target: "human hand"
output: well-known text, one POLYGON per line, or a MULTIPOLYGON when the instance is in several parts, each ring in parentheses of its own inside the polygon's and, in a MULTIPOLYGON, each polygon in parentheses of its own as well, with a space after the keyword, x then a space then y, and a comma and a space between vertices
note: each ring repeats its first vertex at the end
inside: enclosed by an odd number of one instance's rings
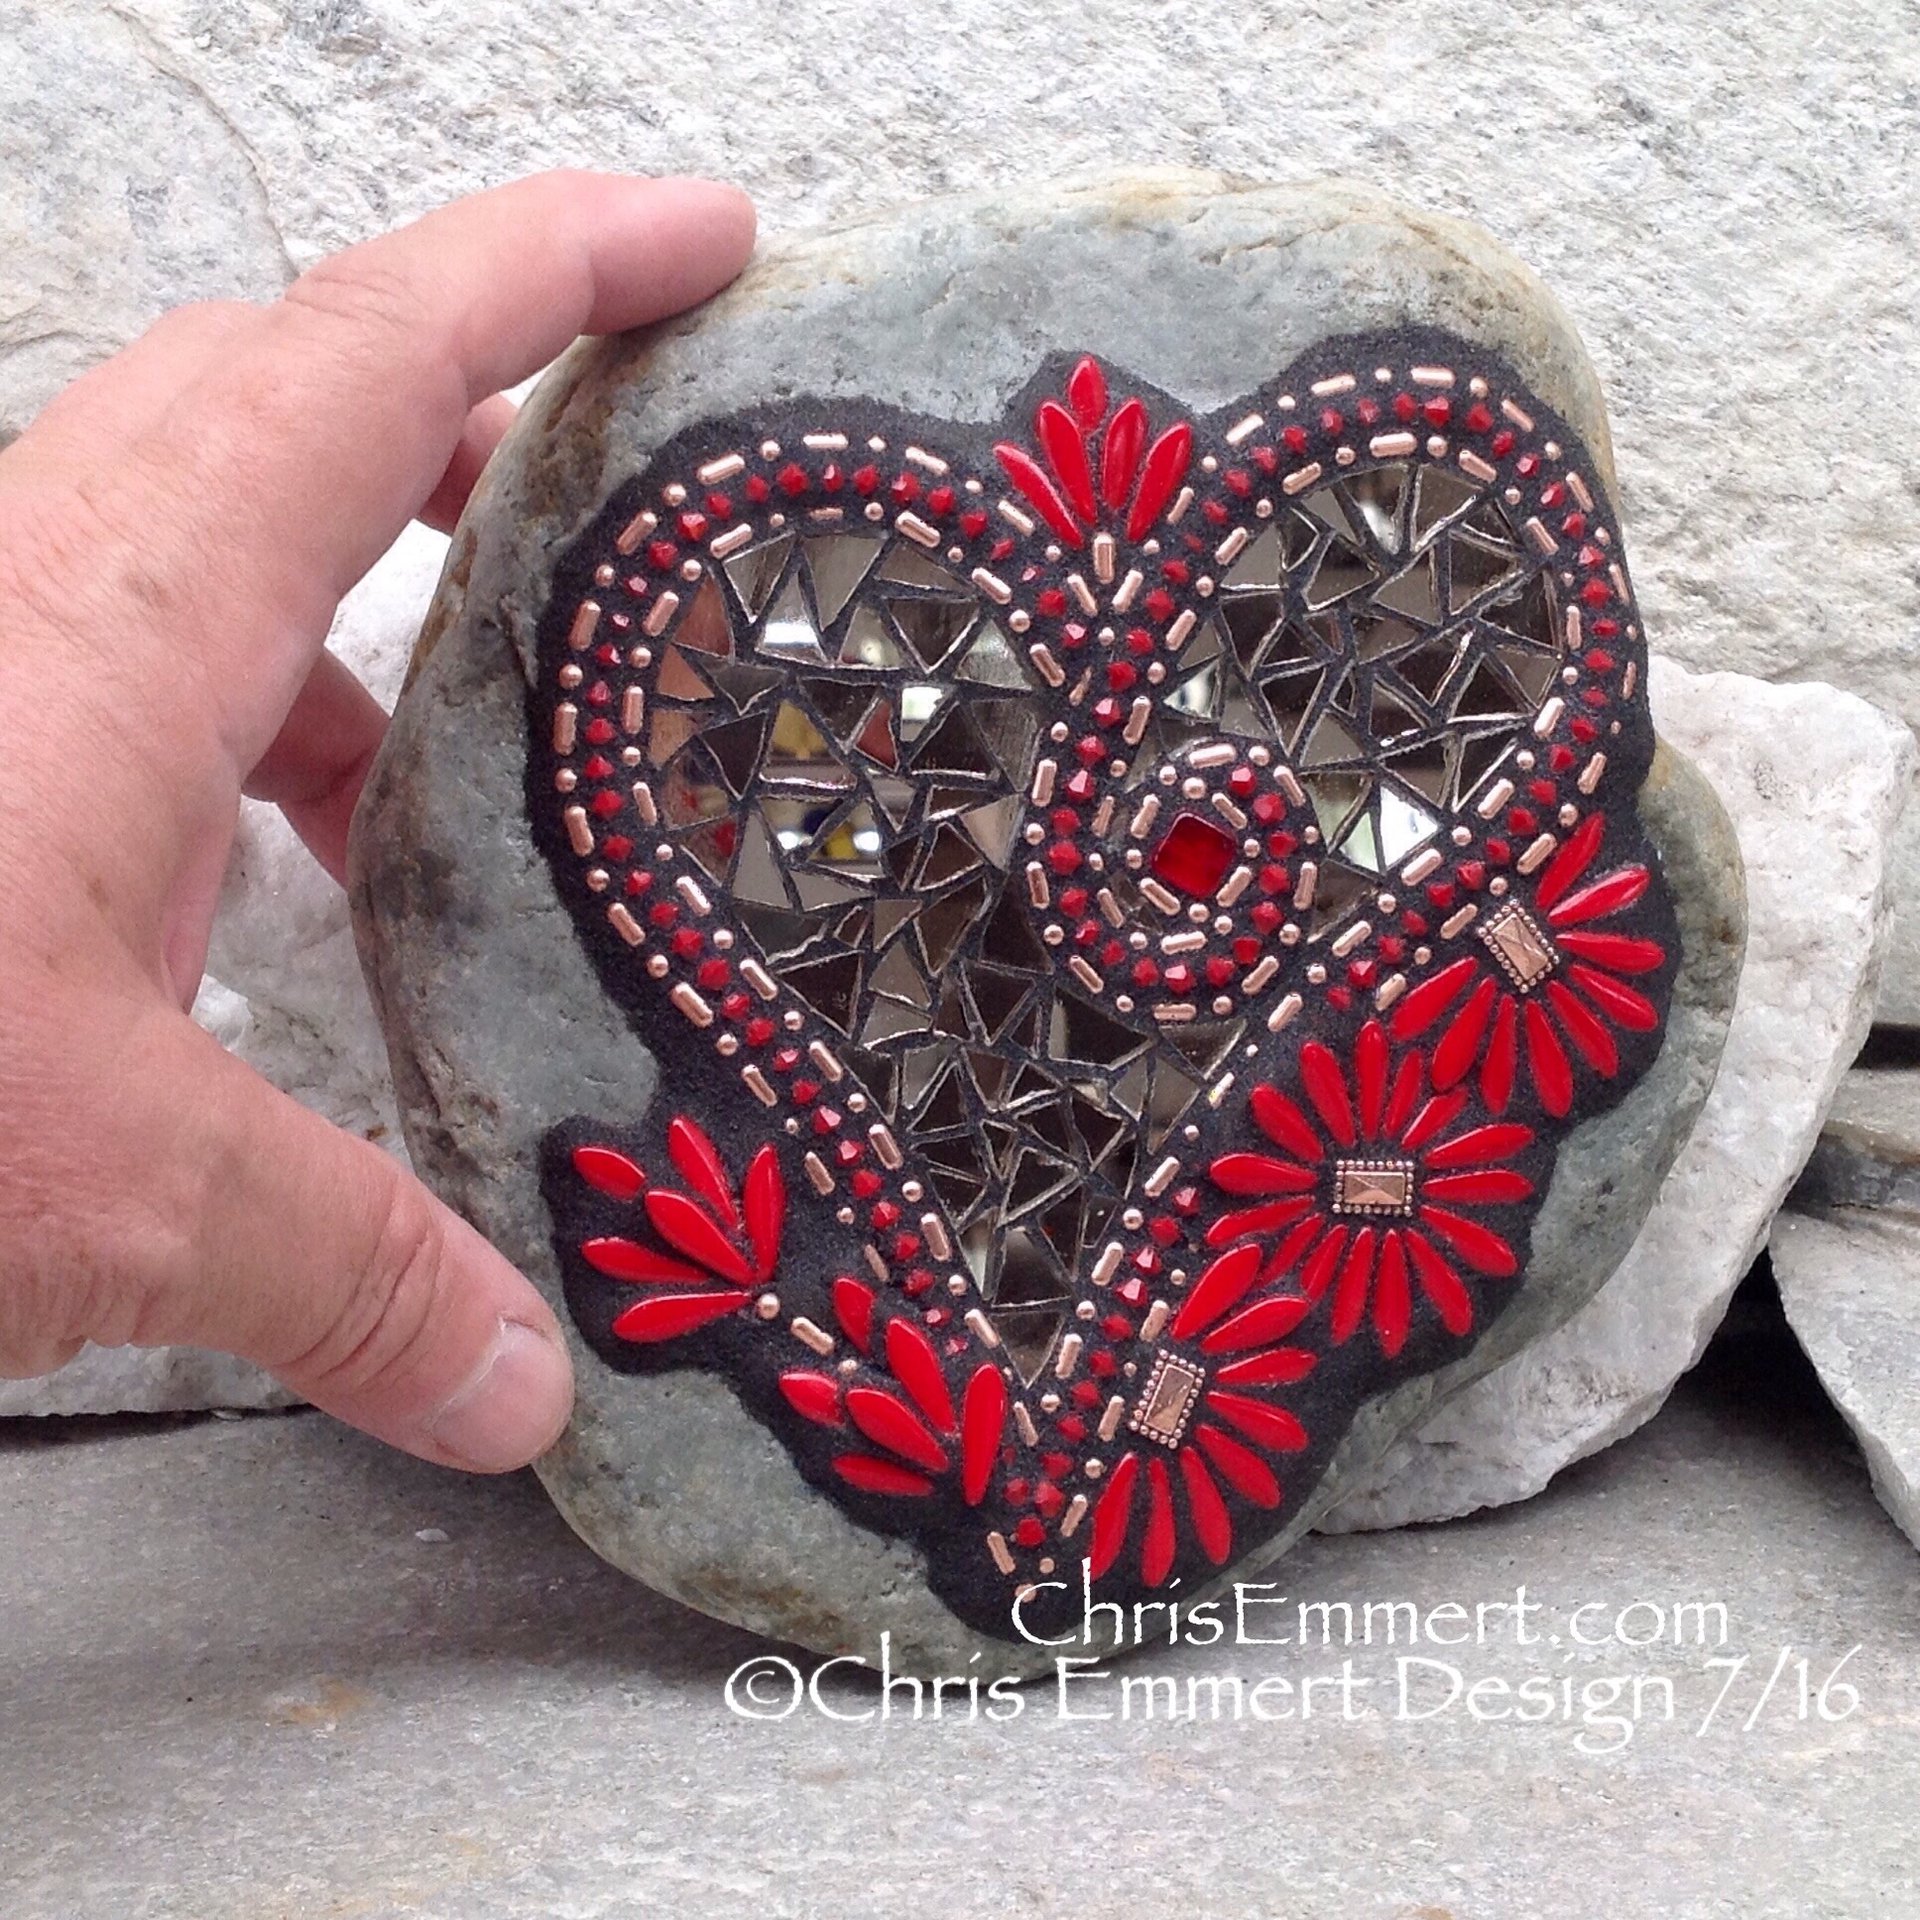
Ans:
POLYGON ((328 1126, 229 1056, 189 1019, 242 792, 276 802, 320 861, 340 878, 353 803, 386 723, 377 703, 323 646, 335 605, 413 516, 449 527, 513 410, 501 395, 582 333, 614 331, 684 309, 732 279, 750 252, 754 216, 743 195, 708 183, 553 173, 466 200, 315 266, 270 307, 210 303, 181 309, 59 396, 0 459, 0 1001, 0 1375, 25 1376, 59 1367, 83 1344, 199 1344, 246 1356, 339 1417, 430 1460, 492 1472, 523 1464, 555 1439, 571 1407, 571 1370, 554 1316, 531 1286, 464 1223, 377 1149, 328 1126))

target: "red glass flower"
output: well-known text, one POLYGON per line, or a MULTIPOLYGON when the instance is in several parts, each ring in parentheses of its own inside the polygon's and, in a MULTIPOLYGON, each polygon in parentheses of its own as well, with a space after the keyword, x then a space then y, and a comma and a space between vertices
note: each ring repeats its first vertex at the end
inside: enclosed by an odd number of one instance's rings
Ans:
POLYGON ((1089 1565, 1096 1579, 1118 1559, 1140 1510, 1140 1575, 1149 1586, 1161 1585, 1172 1566, 1183 1523, 1214 1565, 1224 1564, 1232 1552, 1233 1528, 1222 1485, 1264 1510, 1279 1506, 1282 1486, 1267 1458, 1302 1451, 1309 1439, 1297 1416, 1272 1402, 1271 1391, 1303 1380, 1315 1364, 1315 1355, 1286 1341, 1313 1304, 1295 1295, 1246 1299, 1261 1280, 1262 1248, 1250 1242, 1221 1253, 1202 1273, 1169 1327, 1170 1340, 1191 1343, 1187 1353, 1165 1350, 1146 1380, 1128 1425, 1149 1444, 1118 1459, 1093 1511, 1089 1565))
POLYGON ((1044 462, 1011 441, 997 444, 994 451, 1009 479, 1063 543, 1077 549, 1106 512, 1123 516, 1125 538, 1141 540, 1167 505, 1186 474, 1192 457, 1193 430, 1184 420, 1166 429, 1149 445, 1150 419, 1143 401, 1131 396, 1111 411, 1107 382, 1097 362, 1090 357, 1080 359, 1066 382, 1066 404, 1051 398, 1041 402, 1035 413, 1034 431, 1044 462))
POLYGON ((1480 936, 1487 953, 1460 957, 1404 997, 1392 1016, 1395 1039, 1417 1040, 1439 1028, 1430 1066, 1435 1086, 1444 1090, 1456 1086, 1478 1065, 1480 1097, 1495 1115, 1507 1111, 1522 1066, 1544 1110, 1558 1119, 1573 1105, 1576 1060, 1607 1080, 1619 1072, 1619 1048, 1608 1026, 1632 1033, 1653 1032, 1660 1023, 1659 1009, 1628 980, 1658 970, 1666 957, 1658 943, 1596 925, 1633 906, 1647 893, 1651 878, 1645 865, 1626 864, 1586 881, 1604 836, 1606 818, 1596 811, 1568 841, 1542 874, 1530 908, 1512 901, 1485 918, 1480 936))
POLYGON ((678 1116, 668 1125, 668 1154, 691 1192, 650 1185, 640 1165, 618 1149, 591 1144, 574 1149, 573 1169, 586 1184, 617 1202, 641 1202, 647 1221, 663 1247, 623 1235, 598 1235, 581 1242, 581 1256, 597 1271, 632 1285, 673 1290, 653 1293, 617 1314, 612 1323, 613 1334, 633 1342, 654 1342, 688 1333, 744 1306, 775 1275, 786 1205, 786 1191, 775 1147, 763 1146, 752 1158, 738 1192, 710 1137, 694 1121, 678 1116))
POLYGON ((1331 1291, 1331 1338, 1344 1343, 1369 1314, 1381 1350, 1398 1354, 1410 1332, 1416 1285, 1450 1333, 1462 1336, 1473 1327, 1473 1300, 1459 1269, 1503 1279, 1519 1270, 1511 1244, 1475 1214, 1480 1208, 1512 1205, 1533 1195, 1533 1180, 1506 1163, 1533 1143, 1532 1129, 1504 1121, 1448 1132, 1468 1105, 1464 1089, 1433 1090, 1423 1052, 1410 1049, 1394 1066, 1385 1028, 1370 1020, 1356 1039, 1351 1073, 1328 1046, 1313 1040, 1300 1048, 1299 1067, 1306 1107, 1271 1085, 1256 1085, 1249 1099, 1253 1120, 1278 1151, 1227 1153, 1213 1163, 1210 1177, 1226 1193, 1258 1203, 1222 1216, 1208 1231, 1212 1246, 1250 1240, 1261 1253, 1262 1282, 1297 1272, 1303 1310, 1331 1291))

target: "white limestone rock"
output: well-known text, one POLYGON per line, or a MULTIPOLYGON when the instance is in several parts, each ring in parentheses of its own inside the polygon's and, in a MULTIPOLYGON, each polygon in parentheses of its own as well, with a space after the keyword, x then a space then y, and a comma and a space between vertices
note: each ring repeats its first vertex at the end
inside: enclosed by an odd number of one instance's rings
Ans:
POLYGON ((1785 1211, 1773 1225, 1770 1255, 1787 1319, 1862 1448, 1877 1497, 1907 1537, 1920 1546, 1920 1384, 1913 1359, 1920 1346, 1920 1218, 1902 1212, 1842 1209, 1820 1216, 1785 1211))
POLYGON ((1855 697, 1818 684, 1775 686, 1728 672, 1698 676, 1656 659, 1651 682, 1656 725, 1711 781, 1734 822, 1746 870, 1749 944, 1734 1017, 1713 1091, 1629 1257, 1585 1309, 1448 1403, 1416 1437, 1399 1445, 1323 1525, 1343 1531, 1447 1518, 1532 1496, 1562 1468, 1630 1433, 1656 1412, 1677 1378, 1697 1359, 1813 1147, 1829 1103, 1867 1031, 1887 934, 1887 850, 1914 774, 1915 742, 1905 727, 1855 697))

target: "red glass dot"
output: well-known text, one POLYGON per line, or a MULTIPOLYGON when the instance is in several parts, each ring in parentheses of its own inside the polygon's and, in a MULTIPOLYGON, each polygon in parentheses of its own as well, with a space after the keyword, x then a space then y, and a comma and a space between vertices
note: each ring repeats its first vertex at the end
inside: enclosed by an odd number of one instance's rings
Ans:
POLYGON ((1231 834, 1220 826, 1193 813, 1182 813, 1174 822, 1150 860, 1151 871, 1161 882, 1196 897, 1210 895, 1219 886, 1234 858, 1236 844, 1231 834))

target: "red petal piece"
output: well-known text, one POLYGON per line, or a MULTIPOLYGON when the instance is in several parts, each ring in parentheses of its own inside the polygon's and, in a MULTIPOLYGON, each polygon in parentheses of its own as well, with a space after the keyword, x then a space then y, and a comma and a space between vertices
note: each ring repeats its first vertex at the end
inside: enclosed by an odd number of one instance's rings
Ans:
POLYGON ((619 1236, 604 1236, 582 1242, 581 1254, 591 1266, 612 1278, 636 1284, 702 1284, 710 1277, 706 1272, 647 1246, 619 1236))
POLYGON ((1406 994, 1393 1011, 1393 1034, 1402 1040, 1420 1037, 1454 1003, 1478 969, 1477 961, 1470 956, 1457 960, 1406 994))
POLYGON ((1094 521, 1097 509, 1083 431, 1070 412, 1056 401, 1047 400, 1036 409, 1035 431, 1071 508, 1084 523, 1094 521))
POLYGON ((943 1472, 949 1464, 947 1455, 918 1414, 903 1401, 883 1389, 863 1385, 846 1391, 846 1409, 855 1426, 870 1439, 929 1472, 943 1472))
POLYGON ((1448 1093, 1437 1094, 1430 1098, 1400 1136, 1399 1144, 1406 1152, 1417 1152, 1456 1118, 1467 1105, 1467 1095, 1462 1088, 1448 1093))
POLYGON ((1109 509, 1117 511, 1124 506, 1131 492, 1149 431, 1149 418, 1144 405, 1136 398, 1129 398, 1115 414, 1107 430, 1104 443, 1101 479, 1101 497, 1109 509))
POLYGON ((1300 1049, 1299 1064, 1302 1081, 1310 1100, 1328 1131, 1341 1147, 1350 1148, 1356 1144, 1358 1138, 1344 1070, 1330 1048, 1317 1041, 1309 1041, 1300 1049))
POLYGON ((1102 370, 1093 356, 1083 356, 1070 372, 1066 384, 1066 394, 1078 424, 1086 431, 1092 431, 1106 415, 1108 403, 1108 387, 1102 370))
POLYGON ((1639 900, 1650 886, 1650 874, 1644 866, 1631 866, 1616 870, 1569 897, 1551 912, 1549 919, 1553 927, 1572 927, 1623 909, 1639 900))
POLYGON ((1277 1340, 1292 1332, 1311 1310, 1313 1302, 1302 1296, 1285 1295, 1265 1298, 1242 1310, 1209 1333, 1202 1342, 1203 1350, 1210 1353, 1236 1352, 1277 1340))
POLYGON ((745 1260, 710 1216, 686 1195, 656 1188, 646 1195, 645 1204, 651 1224, 675 1249, 719 1277, 747 1286, 753 1277, 745 1260))
POLYGON ((1221 1216, 1207 1229, 1206 1244, 1210 1247, 1226 1246, 1249 1236, 1268 1233, 1293 1223, 1315 1208, 1317 1202, 1314 1196, 1303 1195, 1272 1202, 1267 1205, 1221 1216))
POLYGON ((1141 1570, 1143 1579, 1148 1586, 1158 1586, 1164 1581, 1171 1568, 1176 1542, 1170 1480, 1165 1461, 1157 1455, 1148 1461, 1149 1507, 1142 1545, 1141 1570))
POLYGON ((1574 1088, 1572 1069, 1560 1040, 1547 1014, 1538 1001, 1529 1001, 1525 1008, 1525 1029, 1528 1066, 1543 1106, 1555 1117, 1563 1117, 1570 1109, 1574 1088))
POLYGON ((1562 982, 1554 980, 1547 985, 1548 998, 1568 1037, 1590 1068, 1609 1079, 1619 1070, 1619 1053, 1613 1038, 1588 1007, 1562 982))
POLYGON ((1659 1015, 1653 1003, 1633 988, 1585 966, 1575 966, 1569 969, 1569 979, 1577 986, 1620 1026, 1630 1031, 1647 1032, 1657 1028, 1659 1015))
POLYGON ((934 1492, 934 1482, 922 1475, 878 1456, 851 1453, 834 1461, 836 1471, 851 1485, 861 1491, 882 1495, 925 1496, 934 1492))
POLYGON ((1429 1199, 1478 1204, 1509 1204, 1528 1198, 1534 1191, 1533 1181, 1511 1168, 1487 1168, 1440 1175, 1423 1180, 1421 1191, 1429 1199))
POLYGON ((1518 1263, 1507 1242, 1476 1221, 1441 1207, 1423 1205, 1418 1213, 1422 1224, 1445 1241, 1462 1260, 1479 1272, 1497 1277, 1509 1277, 1518 1271, 1518 1263))
POLYGON ((1556 934, 1557 943, 1565 954, 1621 973, 1638 974, 1653 971, 1661 966, 1665 957, 1663 949, 1655 941, 1618 934, 1575 930, 1556 934))
POLYGON ((969 1380, 963 1399, 962 1424, 962 1491, 967 1503, 976 1505, 983 1499, 998 1452, 1008 1406, 1008 1393, 1004 1379, 996 1365, 983 1363, 969 1380))
POLYGON ((1261 1283, 1266 1284, 1283 1275, 1291 1272, 1306 1254, 1325 1224, 1324 1216, 1319 1213, 1316 1206, 1314 1213, 1293 1230, 1275 1251, 1260 1275, 1261 1283))
POLYGON ((1324 1292, 1332 1276, 1348 1237, 1348 1228, 1334 1225, 1320 1242, 1302 1270, 1300 1283, 1303 1293, 1316 1302, 1324 1292))
POLYGON ((833 1377, 806 1370, 794 1369, 781 1373, 778 1383, 783 1394, 792 1406, 807 1419, 826 1426, 840 1426, 844 1424, 840 1403, 839 1383, 833 1377))
POLYGON ((685 1116, 676 1116, 669 1124, 667 1135, 669 1156, 690 1187, 710 1205, 726 1228, 737 1229, 740 1221, 730 1179, 708 1134, 685 1116))
POLYGON ((1278 1505, 1282 1496, 1279 1482, 1267 1464, 1242 1443, 1217 1426, 1203 1422, 1195 1428, 1195 1439, 1217 1471, 1237 1493, 1259 1507, 1270 1509, 1278 1505))
POLYGON ((727 1291, 653 1296, 623 1310, 611 1323, 614 1335, 635 1342, 651 1342, 680 1336, 738 1309, 752 1297, 747 1291, 727 1291))
POLYGON ((1397 1355, 1403 1346, 1410 1328, 1411 1304, 1406 1257, 1401 1234, 1396 1230, 1389 1230, 1384 1237, 1374 1286, 1372 1318, 1376 1335, 1383 1353, 1390 1357, 1397 1355))
POLYGON ((958 1431, 949 1390, 937 1353, 925 1332, 909 1318, 897 1317, 887 1325, 885 1341, 886 1361, 921 1413, 937 1432, 950 1435, 958 1431))
POLYGON ((756 1279, 764 1285, 774 1277, 784 1221, 786 1191, 776 1149, 770 1143, 760 1148, 748 1166, 743 1194, 747 1231, 753 1249, 756 1279))
POLYGON ((1388 1080, 1389 1052, 1386 1030, 1378 1020, 1369 1020, 1362 1028, 1355 1045, 1355 1068, 1359 1129, 1362 1137, 1372 1140, 1379 1137, 1385 1110, 1388 1080))
POLYGON ((1542 912, 1549 912, 1592 862, 1604 835, 1605 816, 1597 812, 1589 815, 1572 836, 1561 848, 1542 876, 1536 894, 1536 904, 1542 912))
POLYGON ((1232 1550, 1232 1527, 1224 1503, 1200 1453, 1189 1447, 1179 1457, 1195 1535, 1210 1561, 1216 1566, 1224 1563, 1232 1550))
POLYGON ((1228 1193, 1243 1197, 1255 1197, 1308 1191, 1317 1185, 1319 1176, 1310 1170, 1259 1154, 1234 1153, 1221 1156, 1212 1163, 1210 1174, 1215 1184, 1228 1193))
POLYGON ((1531 1144, 1534 1136, 1530 1128, 1514 1123, 1497 1123, 1474 1128, 1432 1148, 1425 1156, 1424 1166, 1430 1172, 1481 1166, 1504 1160, 1531 1144))
POLYGON ((1511 995, 1502 996, 1480 1075, 1480 1088, 1484 1104, 1495 1114, 1503 1113, 1510 1102, 1517 1069, 1519 1021, 1516 1002, 1511 995))
POLYGON ((834 1281, 831 1292, 835 1312, 844 1333, 863 1355, 871 1353, 871 1319, 875 1298, 874 1289, 850 1277, 841 1277, 834 1281))
POLYGON ((1275 1347, 1268 1350, 1221 1366, 1214 1377, 1221 1383, 1232 1386, 1263 1386, 1291 1384, 1305 1377, 1317 1363, 1317 1357, 1305 1348, 1275 1347))
POLYGON ((1192 430, 1184 421, 1166 430, 1153 444, 1146 456, 1143 473, 1126 525, 1127 538, 1137 541, 1143 537, 1168 503, 1187 471, 1192 452, 1192 430))
POLYGON ((1213 1411, 1258 1444, 1272 1451, 1288 1452, 1302 1450, 1309 1444, 1306 1431, 1292 1414, 1261 1401, 1215 1388, 1206 1393, 1206 1402, 1213 1411))
POLYGON ((590 1145, 576 1148, 572 1155, 572 1163, 577 1174, 595 1190, 617 1201, 627 1202, 637 1197, 646 1187, 646 1177, 640 1166, 628 1156, 614 1149, 590 1145))
POLYGON ((1261 1248, 1252 1242, 1235 1247, 1217 1257, 1201 1274, 1171 1322, 1170 1333, 1174 1339, 1183 1339, 1209 1325, 1235 1304, 1253 1283, 1261 1264, 1261 1248))
POLYGON ((1341 1345, 1352 1335, 1364 1316, 1373 1269, 1375 1230, 1369 1226, 1356 1234, 1346 1254, 1335 1290, 1330 1326, 1333 1342, 1341 1345))
POLYGON ((1139 1470, 1138 1456, 1129 1452, 1114 1467, 1106 1488, 1094 1508, 1088 1563, 1090 1575, 1097 1580, 1112 1566, 1125 1540, 1130 1521, 1132 1497, 1139 1470))
POLYGON ((1470 1331, 1472 1324, 1472 1304, 1470 1295, 1458 1276, 1437 1249, 1419 1233, 1410 1231, 1404 1237, 1423 1291, 1439 1313, 1447 1331, 1458 1337, 1470 1331))
POLYGON ((1084 544, 1081 530, 1044 471, 1024 450, 1009 442, 996 444, 995 454, 1011 481, 1036 509, 1052 530, 1068 545, 1077 548, 1084 544))
POLYGON ((1385 1137, 1397 1140, 1408 1125, 1420 1101, 1424 1083, 1424 1063, 1422 1053, 1413 1049, 1405 1056, 1395 1078, 1381 1129, 1385 1137))
POLYGON ((1260 1083, 1253 1088, 1250 1098, 1250 1111, 1256 1123, 1276 1145, 1310 1163, 1318 1163, 1324 1158, 1324 1146, 1297 1104, 1270 1084, 1260 1083))
POLYGON ((1432 1063, 1432 1078, 1435 1086, 1444 1089, 1457 1085, 1467 1074, 1477 1057, 1498 990, 1492 978, 1484 978, 1435 1047, 1432 1063))

